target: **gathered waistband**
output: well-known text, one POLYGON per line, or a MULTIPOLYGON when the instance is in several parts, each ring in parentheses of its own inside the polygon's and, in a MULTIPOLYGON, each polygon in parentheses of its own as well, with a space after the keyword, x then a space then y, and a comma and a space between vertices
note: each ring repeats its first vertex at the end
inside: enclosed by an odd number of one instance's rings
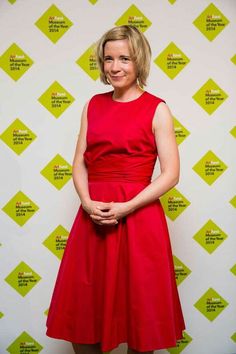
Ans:
POLYGON ((95 173, 89 173, 88 176, 88 180, 89 182, 96 181, 107 182, 111 181, 124 182, 130 182, 130 183, 134 182, 138 182, 146 184, 149 184, 151 181, 151 177, 149 176, 143 176, 130 174, 120 173, 106 173, 99 172, 95 173))
POLYGON ((133 182, 138 182, 146 184, 150 184, 153 171, 153 163, 147 162, 142 164, 132 161, 128 164, 115 161, 111 161, 108 163, 94 163, 87 166, 88 174, 88 181, 99 181, 103 182, 106 181, 133 182))

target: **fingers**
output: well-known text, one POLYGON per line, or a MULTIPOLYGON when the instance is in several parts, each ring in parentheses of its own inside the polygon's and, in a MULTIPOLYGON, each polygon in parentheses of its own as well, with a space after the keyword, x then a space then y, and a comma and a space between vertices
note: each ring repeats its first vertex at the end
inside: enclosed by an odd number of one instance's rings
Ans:
POLYGON ((92 210, 91 214, 105 218, 109 218, 113 217, 114 219, 114 212, 113 212, 106 207, 102 208, 100 206, 96 206, 96 208, 92 210))
POLYGON ((90 214, 90 217, 94 220, 98 221, 111 220, 116 220, 114 217, 114 215, 107 216, 94 214, 90 214))
POLYGON ((93 214, 93 215, 103 218, 108 218, 108 219, 110 218, 114 218, 115 214, 113 212, 109 211, 103 212, 105 211, 95 211, 97 212, 93 214))
POLYGON ((96 207, 97 209, 102 210, 107 210, 108 208, 108 210, 113 206, 111 205, 115 202, 106 202, 108 203, 104 202, 99 202, 99 203, 96 207))
POLYGON ((114 202, 95 202, 94 200, 94 204, 95 204, 93 208, 89 214, 91 218, 96 224, 103 225, 115 225, 119 223, 115 217, 115 213, 110 210, 112 207, 114 202))
POLYGON ((93 218, 92 217, 93 222, 99 225, 117 225, 118 223, 119 222, 115 219, 107 220, 108 219, 102 220, 97 220, 93 218))

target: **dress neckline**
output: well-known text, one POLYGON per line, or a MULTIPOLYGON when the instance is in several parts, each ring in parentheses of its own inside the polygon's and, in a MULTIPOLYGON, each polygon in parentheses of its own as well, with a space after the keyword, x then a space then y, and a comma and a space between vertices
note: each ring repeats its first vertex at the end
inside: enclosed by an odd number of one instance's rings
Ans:
POLYGON ((145 91, 143 91, 141 95, 138 97, 132 100, 128 101, 120 101, 114 100, 112 96, 113 96, 114 91, 110 91, 110 97, 113 103, 122 104, 127 104, 131 103, 136 102, 142 98, 147 92, 145 91))

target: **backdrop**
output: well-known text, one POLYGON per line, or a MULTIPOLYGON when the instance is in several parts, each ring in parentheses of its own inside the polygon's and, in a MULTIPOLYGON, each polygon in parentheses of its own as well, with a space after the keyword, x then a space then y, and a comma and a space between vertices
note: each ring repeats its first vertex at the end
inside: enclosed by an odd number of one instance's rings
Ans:
MULTIPOLYGON (((1 248, 0 352, 16 354, 35 353, 55 354, 72 353, 70 344, 45 337, 45 324, 47 311, 60 261, 72 223, 80 203, 71 179, 71 166, 80 123, 80 117, 83 106, 93 94, 112 89, 99 83, 97 66, 93 53, 93 45, 104 32, 115 25, 133 24, 143 31, 150 42, 153 53, 151 72, 147 90, 166 100, 174 116, 176 136, 181 158, 181 176, 179 184, 161 198, 168 222, 172 244, 177 282, 187 326, 184 339, 176 347, 159 353, 208 354, 236 354, 236 271, 235 210, 236 206, 235 185, 235 158, 236 128, 235 124, 236 40, 236 0, 216 0, 212 3, 206 0, 97 0, 43 0, 39 1, 21 0, 0 0, 0 90, 0 112, 1 116, 0 137, 1 192, 0 196, 1 248)), ((114 352, 125 353, 127 344, 121 344, 114 352)), ((154 177, 158 174, 159 167, 157 162, 154 177)))

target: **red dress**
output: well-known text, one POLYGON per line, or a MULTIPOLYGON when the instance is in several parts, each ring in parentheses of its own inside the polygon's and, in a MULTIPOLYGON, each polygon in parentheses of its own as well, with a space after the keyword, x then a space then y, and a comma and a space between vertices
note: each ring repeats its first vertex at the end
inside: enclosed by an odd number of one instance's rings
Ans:
MULTIPOLYGON (((120 219, 118 224, 113 226, 101 226, 94 223, 86 212, 80 207, 72 227, 58 275, 49 311, 47 323, 47 336, 77 343, 90 344, 100 342, 102 351, 112 350, 121 343, 127 343, 130 348, 139 351, 154 350, 176 346, 176 340, 182 339, 182 332, 185 328, 175 280, 171 249, 165 216, 159 199, 120 219)), ((143 93, 139 98, 129 102, 117 102, 112 99, 112 92, 92 96, 88 108, 87 148, 84 157, 88 172, 88 182, 91 199, 106 202, 124 202, 133 198, 150 183, 155 162, 158 155, 152 128, 152 120, 157 106, 163 100, 147 92, 143 93)))

